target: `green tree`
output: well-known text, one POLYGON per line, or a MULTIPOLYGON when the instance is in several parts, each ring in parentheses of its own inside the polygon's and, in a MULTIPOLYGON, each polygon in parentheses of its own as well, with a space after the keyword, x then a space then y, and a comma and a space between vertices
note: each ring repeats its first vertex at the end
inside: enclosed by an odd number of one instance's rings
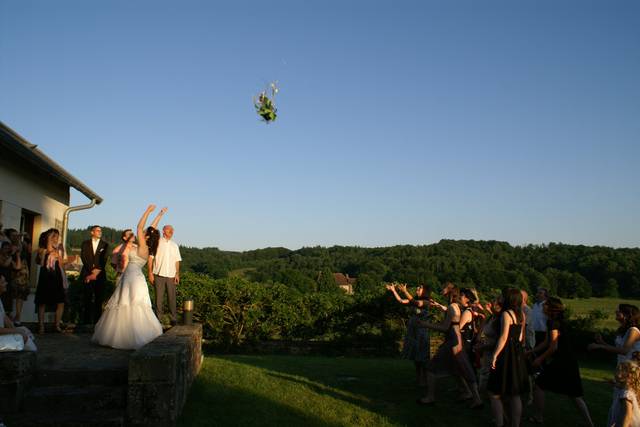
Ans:
POLYGON ((364 273, 357 277, 357 282, 355 288, 355 294, 366 294, 371 293, 376 291, 376 289, 382 286, 382 281, 378 280, 374 277, 366 273, 364 273))
POLYGON ((318 286, 317 288, 319 292, 331 293, 335 293, 340 289, 337 284, 332 271, 328 268, 324 268, 320 273, 318 279, 318 286))
POLYGON ((608 297, 618 298, 619 296, 618 284, 616 280, 612 278, 608 279, 604 287, 603 292, 603 296, 608 297))

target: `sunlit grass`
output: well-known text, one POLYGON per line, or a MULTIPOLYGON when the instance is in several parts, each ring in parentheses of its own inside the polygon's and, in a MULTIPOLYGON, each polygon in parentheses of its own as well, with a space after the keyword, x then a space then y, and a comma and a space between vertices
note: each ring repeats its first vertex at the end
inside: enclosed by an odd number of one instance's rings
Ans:
MULTIPOLYGON (((415 382, 412 363, 403 360, 378 358, 344 358, 277 356, 217 356, 206 358, 201 372, 192 388, 179 425, 184 426, 236 425, 249 426, 385 426, 389 425, 424 426, 443 426, 460 425, 463 421, 468 426, 491 426, 491 418, 488 404, 482 412, 472 411, 456 401, 455 383, 450 379, 443 379, 438 386, 438 405, 431 407, 416 406, 415 400, 419 395, 415 382)), ((606 422, 611 396, 611 388, 606 382, 612 375, 613 364, 582 363, 582 373, 587 401, 597 426, 606 422)), ((571 401, 563 396, 548 395, 546 417, 546 426, 580 425, 578 415, 571 401)))

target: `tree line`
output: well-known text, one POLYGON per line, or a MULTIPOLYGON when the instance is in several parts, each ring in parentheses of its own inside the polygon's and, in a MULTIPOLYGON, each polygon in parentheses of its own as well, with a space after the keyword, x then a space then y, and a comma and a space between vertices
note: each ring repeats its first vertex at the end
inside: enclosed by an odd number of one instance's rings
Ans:
MULTIPOLYGON (((640 298, 640 248, 618 248, 551 243, 542 245, 513 246, 501 241, 443 240, 430 245, 403 245, 375 248, 367 248, 350 246, 310 247, 294 250, 278 247, 239 252, 223 251, 215 247, 197 248, 182 246, 183 270, 204 274, 216 279, 231 277, 242 277, 257 283, 282 284, 303 294, 317 292, 340 292, 333 282, 332 273, 341 272, 356 278, 355 293, 366 293, 380 287, 383 282, 426 283, 435 288, 448 281, 464 286, 473 287, 484 293, 510 286, 532 291, 543 286, 553 294, 566 298, 598 296, 640 298)), ((88 235, 88 230, 69 230, 68 246, 76 249, 88 235)), ((119 239, 120 231, 103 226, 103 238, 113 243, 119 239)))

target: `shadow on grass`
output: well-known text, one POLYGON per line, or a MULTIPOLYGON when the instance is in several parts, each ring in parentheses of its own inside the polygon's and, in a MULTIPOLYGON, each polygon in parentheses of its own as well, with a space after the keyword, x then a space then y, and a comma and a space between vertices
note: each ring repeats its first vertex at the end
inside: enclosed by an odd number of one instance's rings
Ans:
POLYGON ((216 382, 196 382, 190 391, 188 400, 178 421, 177 426, 198 426, 207 427, 215 425, 220 426, 283 426, 336 427, 342 424, 330 423, 274 400, 249 391, 243 388, 232 387, 216 382))
MULTIPOLYGON (((227 360, 267 370, 269 375, 275 379, 306 387, 314 393, 340 400, 378 414, 394 424, 412 426, 449 426, 453 425, 480 426, 492 425, 490 406, 485 398, 485 410, 474 411, 467 408, 464 403, 456 402, 455 382, 451 377, 438 380, 437 393, 438 403, 430 408, 416 405, 415 400, 420 394, 415 382, 412 363, 393 359, 353 359, 310 357, 272 356, 224 356, 227 360)), ((611 402, 611 386, 598 378, 607 376, 610 371, 601 371, 605 365, 597 363, 588 368, 591 377, 595 371, 597 379, 583 379, 586 400, 595 425, 605 425, 608 411, 611 402)), ((582 420, 571 398, 564 396, 547 393, 545 413, 545 426, 582 425, 582 420)), ((525 408, 522 425, 529 425, 525 418, 532 413, 530 408, 525 408)))
POLYGON ((440 400, 436 406, 430 407, 419 406, 414 402, 421 395, 415 384, 415 379, 411 363, 392 359, 351 359, 312 357, 261 356, 230 356, 224 358, 240 363, 267 370, 267 374, 274 379, 305 387, 319 396, 325 396, 357 406, 385 418, 395 425, 445 426, 458 425, 467 417, 473 417, 478 423, 473 425, 489 425, 491 421, 488 409, 482 413, 465 408, 465 403, 455 403, 456 395, 452 390, 456 387, 452 378, 441 379, 438 384, 438 396, 440 400))

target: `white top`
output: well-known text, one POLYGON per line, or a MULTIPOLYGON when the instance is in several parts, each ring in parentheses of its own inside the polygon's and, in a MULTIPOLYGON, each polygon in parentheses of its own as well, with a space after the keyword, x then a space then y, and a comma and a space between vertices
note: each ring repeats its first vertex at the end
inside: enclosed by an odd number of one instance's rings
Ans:
POLYGON ((176 262, 182 261, 178 245, 174 242, 163 237, 161 237, 159 243, 153 263, 153 274, 164 277, 176 277, 176 262))
POLYGON ((544 301, 539 303, 535 303, 531 311, 531 324, 535 332, 547 332, 547 317, 544 313, 543 309, 544 301))
POLYGON ((614 390, 613 402, 609 412, 609 420, 607 424, 609 426, 622 426, 622 421, 624 414, 624 406, 622 400, 628 400, 632 405, 630 427, 640 427, 640 409, 638 403, 637 397, 633 391, 633 390, 627 388, 623 389, 615 388, 614 390))
POLYGON ((92 238, 92 245, 94 256, 96 252, 100 241, 100 239, 98 239, 92 238))
POLYGON ((525 315, 525 344, 527 348, 531 349, 535 347, 535 332, 533 328, 533 320, 531 315, 532 309, 527 305, 523 305, 523 311, 525 315))
MULTIPOLYGON (((634 352, 640 351, 640 339, 633 344, 631 348, 627 354, 617 354, 617 363, 619 364, 632 358, 634 352)), ((616 336, 615 341, 615 347, 622 347, 626 341, 630 332, 633 329, 638 332, 640 331, 637 327, 630 327, 626 332, 624 336, 616 336)))

